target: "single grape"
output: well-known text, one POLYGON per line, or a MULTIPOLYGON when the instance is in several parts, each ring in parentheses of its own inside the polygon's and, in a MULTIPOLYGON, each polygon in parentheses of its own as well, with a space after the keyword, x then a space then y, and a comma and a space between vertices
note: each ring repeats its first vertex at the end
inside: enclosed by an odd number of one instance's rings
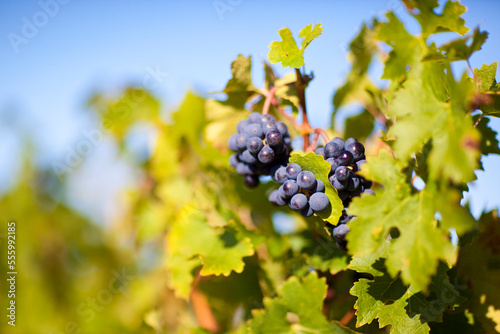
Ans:
POLYGON ((244 133, 246 128, 247 127, 249 123, 248 120, 241 120, 237 125, 237 129, 238 133, 244 133))
POLYGON ((339 163, 337 159, 335 158, 328 158, 326 161, 330 164, 331 168, 331 171, 334 172, 337 168, 339 165, 339 163))
POLYGON ((245 184, 250 188, 254 188, 254 187, 258 186, 259 182, 259 178, 258 175, 245 175, 244 180, 245 184))
POLYGON ((337 137, 335 138, 334 138, 329 142, 335 143, 342 149, 344 149, 345 143, 344 145, 344 141, 341 138, 337 137))
POLYGON ((228 145, 229 149, 236 152, 237 150, 238 152, 237 141, 238 134, 234 134, 229 138, 228 143, 228 145))
POLYGON ((344 190, 346 187, 346 183, 344 182, 339 181, 336 177, 334 173, 333 175, 330 176, 329 179, 330 182, 333 187, 340 191, 340 190, 344 190))
POLYGON ((300 214, 305 217, 309 217, 313 215, 314 213, 314 212, 311 208, 309 204, 307 204, 301 211, 300 209, 300 214))
POLYGON ((375 192, 371 189, 366 189, 362 192, 365 194, 371 195, 375 195, 375 192))
POLYGON ((342 151, 337 159, 339 163, 339 165, 343 166, 347 166, 351 164, 353 161, 353 156, 351 152, 347 151, 343 150, 345 151, 342 151))
POLYGON ((346 141, 346 150, 352 153, 353 157, 353 159, 355 162, 360 160, 364 158, 364 154, 365 150, 364 146, 360 143, 356 141, 353 142, 348 144, 347 143, 346 141))
POLYGON ((330 203, 328 198, 326 194, 319 192, 315 192, 317 193, 312 194, 309 200, 309 204, 313 211, 322 211, 326 209, 330 203))
POLYGON ((317 149, 316 147, 315 154, 323 156, 325 158, 324 148, 322 147, 318 147, 317 149))
POLYGON ((248 164, 254 164, 258 161, 257 160, 247 149, 240 154, 240 160, 248 164))
POLYGON ((264 146, 260 151, 258 154, 258 160, 261 162, 265 164, 271 163, 273 161, 274 157, 275 156, 274 151, 271 147, 267 146, 264 146))
POLYGON ((317 179, 316 179, 316 187, 315 192, 321 192, 321 193, 325 192, 325 186, 323 182, 321 180, 317 179))
POLYGON ((254 124, 249 124, 245 129, 245 133, 250 137, 257 137, 262 138, 264 137, 264 133, 262 127, 257 123, 252 123, 254 124))
POLYGON ((261 115, 261 114, 257 112, 253 112, 249 115, 248 120, 251 123, 258 123, 259 119, 261 115))
POLYGON ((286 136, 284 135, 288 134, 288 130, 287 126, 284 122, 280 121, 276 121, 275 124, 275 125, 277 129, 281 134, 282 136, 286 136))
POLYGON ((356 161, 356 169, 357 171, 361 170, 363 165, 366 164, 366 160, 363 159, 361 160, 356 161))
POLYGON ((298 193, 299 188, 296 181, 294 180, 287 180, 280 186, 279 190, 279 194, 282 198, 287 199, 291 198, 293 196, 298 193))
POLYGON ((351 175, 351 177, 349 177, 347 184, 347 190, 351 192, 352 192, 359 188, 361 184, 359 177, 355 175, 351 175))
POLYGON ((338 144, 333 142, 330 142, 326 144, 324 148, 324 156, 327 158, 338 157, 342 151, 342 149, 338 144))
POLYGON ((274 180, 279 183, 283 184, 284 182, 288 180, 288 178, 286 172, 286 167, 282 166, 275 172, 274 176, 274 180))
POLYGON ((309 171, 303 171, 298 174, 297 179, 297 183, 300 188, 307 190, 312 189, 315 185, 316 179, 313 173, 309 171))
POLYGON ((238 160, 237 154, 232 154, 230 157, 229 161, 230 165, 234 168, 236 168, 237 164, 241 161, 238 160))
POLYGON ((236 170, 238 174, 243 175, 247 174, 250 175, 256 175, 258 172, 258 168, 254 165, 250 165, 243 162, 239 162, 236 167, 236 170))
POLYGON ((247 150, 251 153, 255 155, 259 153, 263 146, 263 144, 262 140, 258 137, 250 137, 247 141, 247 150))
POLYGON ((344 146, 346 150, 348 146, 355 142, 357 142, 357 140, 356 139, 351 137, 352 138, 349 138, 345 141, 344 146))
POLYGON ((236 142, 237 150, 243 152, 246 148, 248 137, 248 135, 244 133, 239 133, 236 138, 236 142))
POLYGON ((273 148, 278 147, 283 147, 283 138, 281 134, 278 130, 272 130, 268 132, 267 132, 265 136, 267 144, 271 147, 273 148))
POLYGON ((262 125, 262 129, 265 135, 267 132, 272 131, 276 130, 277 132, 277 128, 274 122, 270 121, 263 124, 262 125))
POLYGON ((333 230, 332 233, 335 238, 340 241, 344 241, 347 234, 350 230, 350 228, 345 224, 339 224, 341 225, 337 225, 333 230))
POLYGON ((301 210, 305 208, 308 203, 307 197, 304 194, 300 193, 296 193, 291 199, 289 205, 290 208, 294 210, 301 210))
POLYGON ((298 174, 303 170, 301 168, 298 164, 294 163, 290 163, 286 168, 286 173, 289 179, 296 179, 298 174))
POLYGON ((262 126, 266 123, 272 121, 270 122, 274 122, 275 121, 274 117, 268 114, 262 114, 264 115, 260 115, 258 123, 259 122, 261 125, 262 126))
POLYGON ((335 175, 338 181, 343 182, 347 180, 350 174, 350 173, 349 169, 345 166, 338 166, 335 171, 335 175))

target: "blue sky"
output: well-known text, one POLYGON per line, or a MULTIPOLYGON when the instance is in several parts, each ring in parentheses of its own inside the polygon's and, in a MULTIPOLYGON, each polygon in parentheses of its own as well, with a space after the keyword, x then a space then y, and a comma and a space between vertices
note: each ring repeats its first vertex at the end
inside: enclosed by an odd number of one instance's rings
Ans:
MULTIPOLYGON (((314 70, 315 78, 306 94, 313 127, 328 126, 332 95, 350 69, 345 56, 347 45, 364 21, 368 21, 374 16, 381 17, 389 7, 401 14, 410 29, 416 29, 415 23, 405 15, 397 1, 360 0, 356 1, 264 1, 236 0, 164 1, 98 1, 58 0, 21 1, 5 0, 0 3, 0 58, 2 62, 2 74, 0 78, 0 158, 3 164, 0 170, 0 189, 5 189, 18 167, 19 143, 10 123, 15 122, 32 135, 41 150, 38 162, 49 165, 64 158, 68 148, 81 138, 84 130, 92 127, 92 119, 85 107, 85 101, 95 90, 114 91, 128 84, 140 84, 154 68, 167 75, 151 90, 163 101, 165 110, 171 110, 179 103, 187 89, 191 89, 204 94, 222 89, 230 76, 230 63, 239 53, 252 56, 254 61, 253 74, 255 84, 260 86, 263 76, 260 61, 266 58, 269 42, 279 38, 277 31, 287 25, 294 33, 307 24, 322 22, 324 29, 323 35, 308 47, 305 56, 307 70, 314 70), (13 34, 22 35, 29 36, 21 44, 12 43, 13 34)), ((481 51, 472 57, 471 62, 474 67, 500 60, 500 24, 497 17, 500 7, 498 0, 480 1, 465 0, 461 2, 470 9, 464 16, 469 27, 479 26, 490 33, 489 39, 481 51)), ((479 181, 472 186, 472 202, 474 213, 484 208, 500 207, 500 157, 490 157, 483 160, 486 173, 478 171, 479 181)), ((95 186, 115 182, 131 173, 125 168, 110 181, 95 180, 95 186)), ((109 155, 104 153, 113 146, 106 143, 92 157, 106 160, 109 155)), ((499 132, 500 121, 494 120, 491 124, 499 132)), ((121 168, 109 157, 108 166, 121 168)), ((381 69, 374 67, 372 76, 377 77, 381 69)), ((102 170, 102 165, 95 162, 95 170, 102 170)), ((91 168, 87 175, 94 175, 91 168)))

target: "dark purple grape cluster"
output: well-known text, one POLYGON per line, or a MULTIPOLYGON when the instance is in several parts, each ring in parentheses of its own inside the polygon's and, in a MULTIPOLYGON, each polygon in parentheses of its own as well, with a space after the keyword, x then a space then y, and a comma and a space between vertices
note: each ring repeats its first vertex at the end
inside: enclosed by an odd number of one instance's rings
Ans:
POLYGON ((288 205, 292 209, 300 212, 305 217, 310 217, 316 212, 321 212, 327 209, 330 205, 329 199, 325 193, 325 186, 323 182, 315 177, 311 171, 303 170, 297 163, 292 163, 287 166, 281 166, 275 172, 273 179, 282 185, 278 189, 273 191, 269 196, 269 201, 279 206, 288 205))
POLYGON ((344 208, 348 206, 352 198, 358 196, 363 192, 374 193, 371 189, 372 182, 367 180, 363 177, 354 173, 360 170, 362 165, 366 163, 365 156, 365 149, 363 145, 354 138, 348 138, 345 142, 340 138, 334 138, 324 146, 316 149, 315 153, 323 156, 330 165, 331 169, 329 176, 329 180, 332 186, 338 190, 338 194, 344 205, 344 208))
POLYGON ((281 166, 286 166, 291 150, 291 139, 286 124, 280 121, 275 121, 274 117, 268 114, 261 114, 257 112, 252 112, 248 118, 239 122, 237 126, 238 133, 232 135, 228 142, 228 147, 235 152, 230 158, 230 163, 236 170, 238 174, 244 175, 244 182, 250 188, 256 187, 259 183, 259 175, 274 175, 275 171, 281 166))
POLYGON ((353 197, 359 196, 363 193, 372 194, 376 194, 370 189, 372 186, 372 182, 355 173, 360 170, 363 164, 366 163, 365 152, 365 147, 354 138, 348 138, 345 142, 340 138, 334 138, 323 147, 316 148, 315 153, 323 156, 330 165, 331 169, 329 176, 329 180, 332 186, 338 190, 338 194, 344 205, 344 209, 337 225, 331 227, 331 233, 336 242, 338 248, 345 250, 347 245, 346 236, 350 229, 346 224, 355 217, 349 215, 346 211, 353 197))

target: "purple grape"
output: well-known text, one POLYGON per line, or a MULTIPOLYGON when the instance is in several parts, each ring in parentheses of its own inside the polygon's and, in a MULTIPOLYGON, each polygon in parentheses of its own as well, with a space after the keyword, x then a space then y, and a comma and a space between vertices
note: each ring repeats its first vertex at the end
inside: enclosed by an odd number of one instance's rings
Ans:
POLYGON ((303 171, 298 174, 297 179, 297 183, 300 188, 307 190, 312 189, 315 185, 316 179, 313 173, 309 171, 303 171))
POLYGON ((296 179, 298 174, 302 171, 302 169, 299 165, 295 163, 290 163, 286 168, 286 173, 289 179, 296 179))
POLYGON ((271 147, 267 146, 264 146, 260 151, 258 154, 258 160, 263 163, 266 164, 268 164, 272 162, 275 156, 274 151, 271 147))
POLYGON ((301 193, 297 193, 299 194, 295 194, 291 199, 289 205, 291 209, 296 210, 301 210, 305 208, 308 203, 307 197, 303 194, 301 193))
POLYGON ((328 206, 330 203, 328 197, 323 193, 318 192, 313 194, 312 194, 309 200, 309 204, 312 210, 316 212, 325 210, 328 206))

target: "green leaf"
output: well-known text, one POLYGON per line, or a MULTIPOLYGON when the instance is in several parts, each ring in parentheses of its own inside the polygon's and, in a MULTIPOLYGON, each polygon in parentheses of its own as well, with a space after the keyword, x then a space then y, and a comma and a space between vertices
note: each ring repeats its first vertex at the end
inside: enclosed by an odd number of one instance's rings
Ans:
MULTIPOLYGON (((358 298, 355 305, 357 317, 356 327, 371 323, 374 319, 378 319, 380 328, 391 324, 390 333, 429 333, 428 321, 442 321, 442 314, 447 309, 452 309, 465 300, 450 282, 446 273, 449 268, 441 262, 437 274, 432 279, 429 296, 424 294, 412 286, 405 286, 399 278, 391 278, 385 271, 372 279, 361 279, 355 283, 350 293, 358 298)), ((382 258, 374 263, 384 263, 382 258)))
POLYGON ((159 120, 160 109, 160 105, 157 99, 152 96, 149 92, 141 88, 127 87, 118 99, 109 98, 98 94, 91 98, 89 102, 89 106, 94 108, 99 113, 102 120, 102 125, 119 140, 123 140, 127 134, 131 126, 140 121, 144 121, 154 123, 159 120))
POLYGON ((448 228, 455 227, 462 232, 469 230, 474 227, 474 221, 459 204, 454 196, 446 197, 450 202, 444 200, 439 191, 432 192, 432 187, 428 184, 425 190, 419 193, 411 195, 409 187, 406 183, 404 174, 400 172, 389 152, 381 151, 378 157, 371 157, 361 172, 366 178, 382 184, 386 191, 377 191, 375 196, 363 195, 359 198, 355 198, 350 205, 348 213, 358 217, 348 224, 351 230, 347 237, 349 254, 364 256, 376 251, 385 244, 391 228, 397 228, 399 232, 399 237, 391 240, 386 263, 389 272, 394 278, 400 271, 403 281, 407 284, 412 284, 418 290, 425 290, 429 284, 431 276, 435 273, 440 259, 454 264, 456 258, 455 249, 448 236, 448 228), (437 211, 441 214, 443 227, 438 226, 435 217, 437 211))
POLYGON ((435 9, 438 5, 438 1, 434 0, 425 0, 423 1, 405 1, 405 3, 410 4, 410 8, 415 8, 419 10, 419 14, 412 14, 421 24, 423 37, 426 38, 432 34, 442 32, 456 32, 463 36, 470 30, 465 25, 465 20, 460 17, 468 9, 457 1, 447 1, 441 14, 436 14, 435 9))
MULTIPOLYGON (((497 134, 488 124, 490 120, 486 117, 482 117, 484 118, 477 124, 476 128, 481 134, 481 138, 480 149, 482 154, 500 154, 500 146, 498 141, 496 138, 497 134)), ((475 123, 480 115, 476 115, 472 117, 475 123)))
POLYGON ((380 41, 384 42, 392 48, 388 58, 385 63, 384 72, 381 78, 384 79, 397 79, 406 74, 409 66, 422 58, 423 54, 421 42, 415 37, 407 32, 403 24, 392 11, 386 14, 388 21, 379 23, 376 29, 375 37, 380 41))
POLYGON ((278 32, 282 40, 281 42, 275 41, 272 42, 269 47, 268 59, 273 64, 281 62, 283 67, 300 68, 298 67, 304 66, 303 54, 307 46, 316 38, 321 34, 323 30, 320 23, 312 27, 312 24, 305 27, 299 32, 299 37, 303 38, 301 45, 301 48, 298 47, 292 35, 291 31, 287 28, 280 29, 278 32))
POLYGON ((173 222, 168 238, 167 250, 168 254, 167 267, 171 272, 171 284, 176 290, 178 296, 186 298, 190 291, 190 286, 193 281, 193 272, 196 267, 202 266, 200 273, 202 276, 211 275, 222 275, 227 276, 233 271, 241 273, 244 267, 243 257, 251 256, 254 252, 253 246, 248 238, 226 231, 221 228, 213 228, 208 225, 204 214, 193 205, 187 205, 179 211, 177 220, 173 222))
POLYGON ((494 62, 489 65, 483 64, 480 69, 474 69, 474 75, 479 81, 479 91, 484 92, 493 89, 496 84, 495 78, 498 64, 498 62, 494 62))
POLYGON ((360 140, 364 139, 370 135, 373 130, 375 122, 373 115, 372 116, 365 108, 360 114, 347 118, 345 122, 345 129, 344 138, 348 138, 352 137, 360 140))
POLYGON ((478 132, 473 127, 471 116, 466 115, 468 100, 473 91, 469 80, 465 76, 457 83, 454 78, 449 68, 445 78, 441 65, 431 62, 415 63, 403 88, 398 90, 389 108, 389 116, 396 118, 396 124, 389 130, 389 135, 398 138, 394 144, 396 155, 401 161, 406 161, 414 154, 421 149, 423 145, 431 139, 433 140, 433 147, 430 156, 431 163, 430 167, 431 175, 435 178, 449 178, 458 183, 471 181, 475 179, 474 170, 478 168, 479 140, 478 132), (450 101, 445 102, 450 92, 451 96, 450 101), (448 85, 449 93, 446 93, 446 82, 448 85))
POLYGON ((237 109, 243 109, 248 99, 253 95, 260 91, 256 88, 255 88, 252 82, 251 71, 251 56, 245 57, 240 54, 231 64, 231 68, 232 78, 227 83, 225 88, 222 92, 227 94, 227 99, 224 104, 232 106, 237 109))
POLYGON ((328 222, 333 225, 337 225, 339 219, 342 214, 343 207, 342 202, 338 196, 337 190, 331 185, 328 179, 328 176, 331 170, 331 167, 329 163, 325 161, 323 157, 312 152, 302 155, 296 153, 291 155, 290 163, 297 163, 304 170, 311 171, 315 176, 315 177, 323 182, 325 186, 325 193, 329 198, 331 206, 325 212, 315 213, 328 222))
POLYGON ((327 286, 324 278, 318 278, 315 273, 311 273, 300 281, 297 277, 292 277, 285 282, 278 291, 278 297, 273 299, 265 298, 264 303, 265 309, 252 311, 253 319, 249 321, 248 325, 250 333, 256 334, 261 333, 288 333, 292 334, 307 333, 334 333, 332 334, 355 333, 335 322, 328 323, 322 311, 323 301, 326 295, 327 286))
POLYGON ((476 27, 472 36, 468 36, 454 40, 443 45, 439 47, 439 50, 446 52, 446 57, 449 61, 464 60, 468 60, 474 52, 480 50, 482 46, 485 42, 488 36, 488 32, 482 32, 476 27))
POLYGON ((500 225, 500 220, 497 215, 496 210, 482 215, 479 221, 480 227, 480 231, 478 235, 471 244, 461 247, 457 267, 459 276, 467 281, 467 285, 472 289, 473 295, 468 307, 473 313, 476 319, 480 321, 485 329, 488 333, 500 332, 500 225))

